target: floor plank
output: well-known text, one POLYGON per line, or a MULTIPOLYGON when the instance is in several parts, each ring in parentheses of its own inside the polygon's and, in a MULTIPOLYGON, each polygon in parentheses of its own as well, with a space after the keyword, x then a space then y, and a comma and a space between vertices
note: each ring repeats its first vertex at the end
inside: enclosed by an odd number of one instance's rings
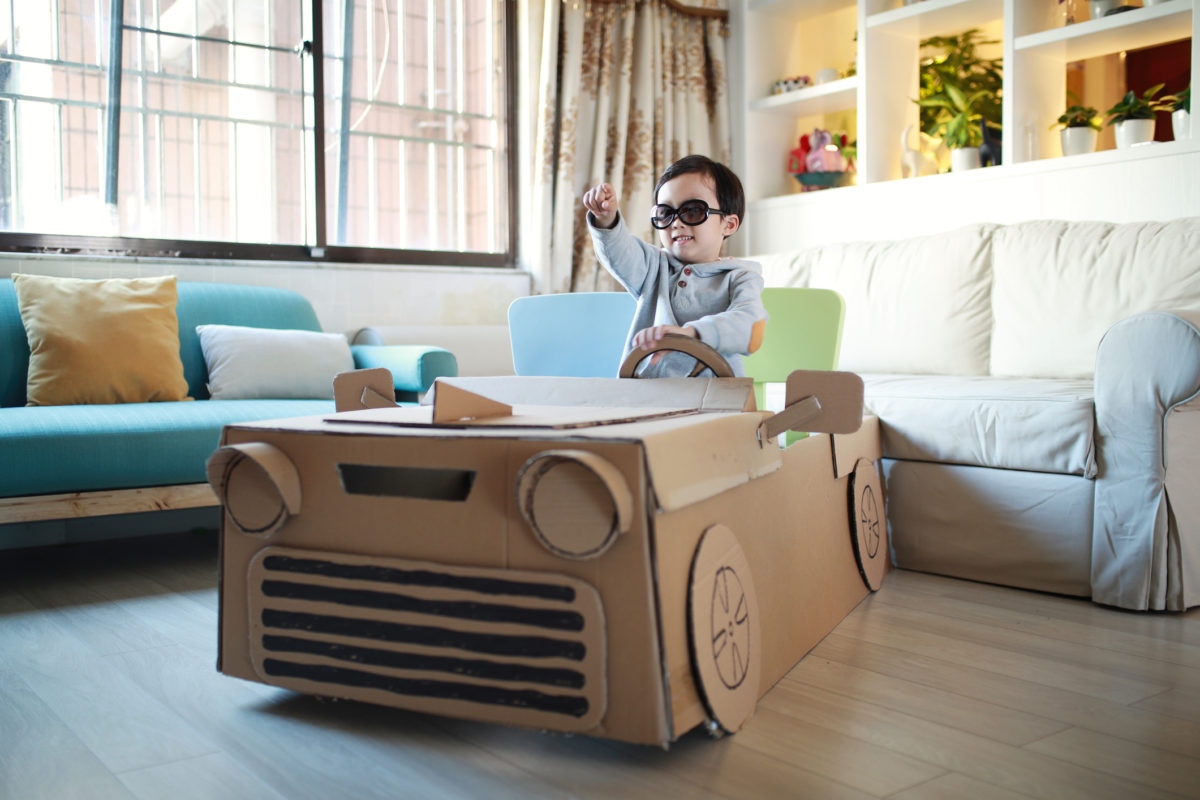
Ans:
POLYGON ((1099 700, 1080 694, 990 672, 848 637, 835 630, 809 655, 827 658, 837 663, 853 665, 916 684, 939 688, 965 697, 984 698, 997 705, 1038 715, 1063 723, 1170 750, 1192 758, 1200 758, 1200 726, 1158 711, 1144 708, 1146 700, 1132 706, 1099 700))
POLYGON ((326 798, 699 798, 703 800, 780 797, 1013 800, 1017 798, 1200 797, 1200 614, 1131 614, 1074 599, 900 571, 890 574, 882 590, 865 601, 768 694, 742 732, 716 740, 699 730, 686 734, 668 750, 449 719, 354 703, 324 701, 221 675, 215 670, 217 613, 215 536, 185 535, 8 552, 0 563, 0 795, 15 800, 74 797, 129 799, 187 798, 322 800, 326 798))
POLYGON ((0 670, 0 734, 3 744, 0 748, 0 797, 16 800, 57 800, 61 798, 86 797, 101 800, 134 800, 134 797, 60 718, 17 675, 0 670))

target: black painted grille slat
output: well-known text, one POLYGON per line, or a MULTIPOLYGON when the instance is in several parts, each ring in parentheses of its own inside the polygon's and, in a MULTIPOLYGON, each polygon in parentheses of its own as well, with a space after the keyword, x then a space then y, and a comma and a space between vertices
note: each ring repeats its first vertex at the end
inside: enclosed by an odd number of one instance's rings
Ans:
POLYGON ((576 578, 549 573, 474 567, 445 567, 429 562, 267 547, 250 566, 252 657, 259 675, 278 686, 414 708, 568 730, 590 730, 607 708, 603 608, 594 588, 576 578))

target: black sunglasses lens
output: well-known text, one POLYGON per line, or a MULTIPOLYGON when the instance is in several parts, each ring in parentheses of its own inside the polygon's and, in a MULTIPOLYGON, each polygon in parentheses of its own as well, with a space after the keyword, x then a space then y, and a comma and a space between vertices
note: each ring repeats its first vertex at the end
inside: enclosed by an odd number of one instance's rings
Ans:
POLYGON ((685 203, 678 211, 679 217, 684 224, 691 225, 699 225, 705 222, 708 217, 709 207, 703 203, 697 202, 695 203, 685 203))
POLYGON ((657 205, 652 209, 651 221, 654 226, 661 229, 669 226, 676 216, 676 210, 669 206, 661 205, 657 205))

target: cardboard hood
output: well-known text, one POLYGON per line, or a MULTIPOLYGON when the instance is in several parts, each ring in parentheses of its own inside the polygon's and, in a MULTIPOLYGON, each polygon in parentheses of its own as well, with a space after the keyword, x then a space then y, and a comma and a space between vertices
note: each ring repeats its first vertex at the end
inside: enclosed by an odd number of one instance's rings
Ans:
POLYGON ((667 510, 678 508, 754 479, 780 468, 780 450, 764 446, 756 432, 764 415, 754 411, 753 383, 748 379, 645 379, 509 378, 437 379, 431 406, 383 408, 344 412, 324 419, 331 426, 368 425, 388 426, 415 434, 422 429, 457 429, 470 435, 572 437, 641 443, 658 507, 667 510))

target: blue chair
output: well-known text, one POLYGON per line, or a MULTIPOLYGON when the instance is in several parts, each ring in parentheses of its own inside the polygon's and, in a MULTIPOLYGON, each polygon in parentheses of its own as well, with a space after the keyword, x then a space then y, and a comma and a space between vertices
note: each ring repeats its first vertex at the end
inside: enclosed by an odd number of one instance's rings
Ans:
POLYGON ((632 296, 624 292, 580 292, 521 297, 511 303, 507 312, 515 373, 522 376, 617 377, 636 304, 632 296))

